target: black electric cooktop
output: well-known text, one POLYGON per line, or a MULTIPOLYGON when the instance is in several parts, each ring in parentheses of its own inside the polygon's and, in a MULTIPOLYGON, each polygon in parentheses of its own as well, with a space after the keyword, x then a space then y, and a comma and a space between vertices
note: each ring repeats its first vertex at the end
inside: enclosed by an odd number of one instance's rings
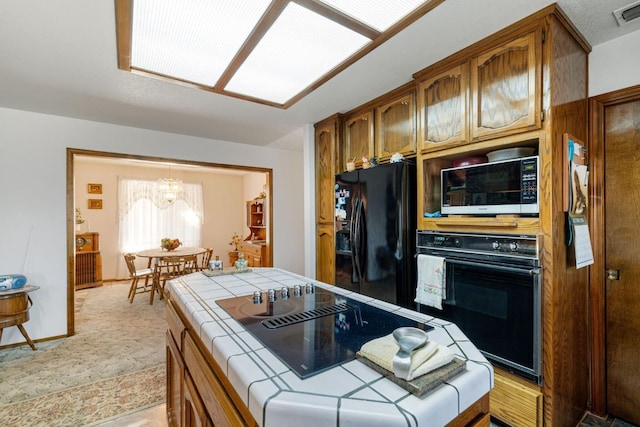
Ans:
POLYGON ((355 359, 355 354, 365 342, 390 334, 398 327, 410 326, 429 331, 433 327, 349 298, 309 283, 291 288, 281 287, 262 292, 256 292, 252 295, 217 300, 216 303, 241 324, 258 340, 303 379, 345 362, 355 359))

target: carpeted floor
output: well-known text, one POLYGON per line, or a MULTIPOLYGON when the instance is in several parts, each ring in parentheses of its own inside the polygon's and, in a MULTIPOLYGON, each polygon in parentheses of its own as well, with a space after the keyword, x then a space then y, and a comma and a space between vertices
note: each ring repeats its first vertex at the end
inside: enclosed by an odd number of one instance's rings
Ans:
POLYGON ((165 349, 164 336, 166 329, 165 302, 157 300, 150 306, 146 295, 138 295, 131 305, 127 299, 128 281, 95 288, 81 290, 76 293, 76 336, 37 344, 38 350, 33 352, 27 345, 0 351, 0 426, 87 426, 107 418, 163 403, 165 399, 165 349))

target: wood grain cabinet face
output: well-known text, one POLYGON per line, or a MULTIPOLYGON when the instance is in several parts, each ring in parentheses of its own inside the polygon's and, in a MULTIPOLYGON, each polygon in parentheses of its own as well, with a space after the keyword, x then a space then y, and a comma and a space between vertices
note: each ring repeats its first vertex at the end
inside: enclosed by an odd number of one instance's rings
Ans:
POLYGON ((363 156, 369 159, 374 155, 374 136, 373 109, 368 111, 354 115, 345 119, 344 134, 344 162, 355 159, 356 167, 361 169, 363 156))
POLYGON ((332 222, 331 224, 318 224, 316 231, 316 279, 325 283, 332 284, 335 282, 335 247, 334 226, 332 222))
POLYGON ((541 128, 541 60, 542 30, 536 30, 503 45, 471 58, 471 123, 471 136, 474 141, 541 128))
POLYGON ((418 143, 421 151, 432 151, 463 144, 469 142, 468 127, 468 87, 469 83, 468 62, 447 71, 420 81, 418 85, 418 106, 419 122, 418 143))
POLYGON ((395 153, 402 153, 405 157, 414 155, 416 151, 415 93, 412 92, 376 108, 375 125, 375 152, 379 160, 387 160, 395 153))
POLYGON ((334 201, 333 192, 336 158, 336 123, 331 123, 316 129, 315 136, 316 195, 316 222, 321 223, 332 222, 334 214, 334 201))

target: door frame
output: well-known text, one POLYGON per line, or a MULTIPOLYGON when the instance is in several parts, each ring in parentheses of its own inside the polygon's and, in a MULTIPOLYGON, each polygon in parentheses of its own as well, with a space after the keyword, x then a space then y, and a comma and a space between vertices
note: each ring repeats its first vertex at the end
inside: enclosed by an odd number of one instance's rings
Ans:
POLYGON ((591 411, 597 415, 604 416, 607 412, 606 366, 606 312, 605 289, 606 278, 605 251, 605 244, 606 240, 605 227, 604 173, 605 161, 604 155, 605 149, 605 109, 610 106, 640 99, 640 85, 623 89, 596 96, 589 99, 589 139, 590 178, 592 183, 589 196, 592 202, 590 212, 590 225, 593 247, 594 263, 590 268, 589 291, 590 295, 589 304, 590 332, 591 340, 591 411))
MULTIPOLYGON (((67 336, 75 336, 75 203, 75 155, 119 159, 131 159, 162 163, 169 163, 201 166, 207 168, 230 169, 266 174, 266 181, 268 202, 267 214, 269 218, 273 218, 273 170, 269 168, 223 164, 190 160, 160 157, 145 155, 137 155, 82 149, 66 148, 66 186, 67 192, 66 199, 67 221, 67 302, 67 336)), ((267 258, 268 265, 273 266, 273 223, 269 222, 266 236, 268 245, 267 258)))

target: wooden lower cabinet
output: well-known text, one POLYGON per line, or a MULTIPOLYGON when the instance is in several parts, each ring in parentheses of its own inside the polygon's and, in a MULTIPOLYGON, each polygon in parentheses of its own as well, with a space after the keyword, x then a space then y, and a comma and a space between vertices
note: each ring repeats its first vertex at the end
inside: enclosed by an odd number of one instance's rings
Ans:
POLYGON ((184 421, 182 417, 182 397, 184 394, 184 363, 182 357, 175 341, 170 331, 167 331, 166 342, 167 347, 166 352, 166 374, 167 378, 166 389, 166 404, 167 418, 169 426, 180 426, 184 425, 184 421))
POLYGON ((185 374, 184 405, 185 418, 184 427, 211 427, 219 425, 214 423, 209 416, 203 403, 189 374, 185 374))
POLYGON ((206 427, 210 426, 223 427, 257 426, 251 415, 211 357, 203 350, 204 346, 192 332, 182 313, 172 305, 170 294, 167 300, 167 315, 168 329, 166 337, 167 355, 167 419, 170 427, 206 427))
POLYGON ((543 395, 539 387, 534 384, 527 382, 504 371, 494 367, 494 387, 490 393, 490 399, 491 415, 500 421, 510 425, 521 427, 537 427, 543 425, 543 395))
POLYGON ((332 223, 322 224, 316 224, 316 279, 325 283, 331 284, 335 284, 335 249, 334 226, 333 221, 332 223))
POLYGON ((241 242, 238 246, 238 253, 242 253, 243 257, 248 263, 248 267, 261 267, 265 266, 266 254, 266 245, 260 244, 256 244, 241 242))

